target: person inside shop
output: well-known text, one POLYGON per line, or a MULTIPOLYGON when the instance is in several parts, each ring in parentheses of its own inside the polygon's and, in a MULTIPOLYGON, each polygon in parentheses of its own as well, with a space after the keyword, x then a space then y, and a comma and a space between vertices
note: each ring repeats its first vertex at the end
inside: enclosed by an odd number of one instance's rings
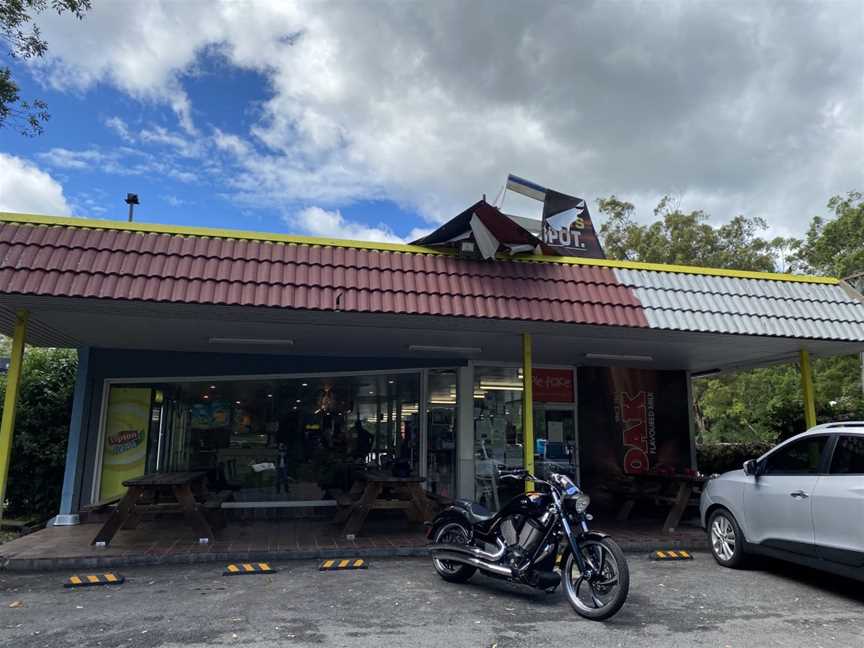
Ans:
POLYGON ((355 447, 355 458, 363 460, 368 456, 372 449, 374 440, 374 436, 365 429, 358 415, 354 425, 355 447))
POLYGON ((288 450, 286 444, 280 442, 277 447, 276 476, 275 488, 277 493, 284 491, 286 495, 289 493, 289 484, 290 478, 288 470, 288 450))

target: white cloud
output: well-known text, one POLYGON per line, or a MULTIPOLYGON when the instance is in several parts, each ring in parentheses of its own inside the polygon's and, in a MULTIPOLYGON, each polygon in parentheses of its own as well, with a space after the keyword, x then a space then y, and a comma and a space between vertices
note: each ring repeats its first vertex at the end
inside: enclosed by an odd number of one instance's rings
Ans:
POLYGON ((864 186, 864 92, 860 80, 864 32, 858 0, 823 3, 532 3, 323 3, 255 2, 189 2, 97 3, 83 23, 45 16, 43 27, 52 58, 41 67, 54 87, 86 88, 105 81, 142 100, 163 102, 175 110, 183 134, 150 128, 141 136, 211 165, 184 171, 172 162, 173 172, 199 176, 223 170, 204 153, 216 150, 232 168, 224 189, 241 205, 293 207, 312 203, 331 209, 362 199, 390 199, 435 221, 452 216, 484 193, 495 195, 509 171, 590 200, 612 193, 637 203, 641 218, 651 218, 652 200, 668 192, 679 195, 685 208, 707 208, 720 220, 738 213, 767 217, 774 229, 800 232, 831 195, 864 186), (266 74, 272 94, 249 133, 212 132, 198 122, 207 106, 192 106, 183 88, 184 75, 194 75, 200 53, 215 47, 230 64, 266 74))
POLYGON ((128 127, 128 126, 124 120, 118 116, 114 116, 105 120, 105 126, 116 133, 121 139, 128 143, 134 142, 134 138, 128 127))
POLYGON ((284 222, 301 233, 315 236, 368 241, 401 243, 405 241, 394 233, 390 228, 383 224, 373 227, 345 219, 339 210, 329 211, 316 206, 312 206, 301 210, 294 215, 284 217, 284 222))
MULTIPOLYGON (((51 166, 62 169, 78 171, 87 171, 126 176, 148 175, 169 177, 185 183, 193 183, 202 179, 193 167, 182 163, 169 155, 152 154, 148 152, 127 147, 110 150, 95 148, 72 150, 61 147, 55 147, 38 155, 39 159, 51 166)), ((201 166, 200 161, 195 166, 201 166)))
POLYGON ((64 195, 63 188, 54 178, 31 163, 18 157, 0 153, 0 211, 4 211, 56 215, 69 215, 71 210, 64 195))

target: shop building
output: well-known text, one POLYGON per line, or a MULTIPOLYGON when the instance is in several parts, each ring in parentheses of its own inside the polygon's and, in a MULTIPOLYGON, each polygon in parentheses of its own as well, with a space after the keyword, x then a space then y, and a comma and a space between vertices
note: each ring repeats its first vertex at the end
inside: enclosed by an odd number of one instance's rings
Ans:
POLYGON ((80 510, 123 494, 122 480, 148 472, 214 468, 235 491, 226 508, 276 510, 288 515, 323 515, 350 488, 357 471, 371 463, 396 473, 422 476, 426 492, 440 499, 472 497, 495 509, 513 488, 497 478, 501 469, 533 464, 535 472, 568 471, 590 492, 619 475, 663 471, 678 473, 696 469, 690 391, 692 376, 791 361, 800 362, 807 422, 815 422, 809 358, 864 351, 864 297, 838 279, 538 255, 522 247, 502 255, 473 221, 489 259, 458 246, 399 245, 131 223, 7 214, 0 216, 0 330, 14 339, 0 442, 0 486, 5 486, 23 344, 78 348, 79 359, 59 524, 75 523, 80 510))

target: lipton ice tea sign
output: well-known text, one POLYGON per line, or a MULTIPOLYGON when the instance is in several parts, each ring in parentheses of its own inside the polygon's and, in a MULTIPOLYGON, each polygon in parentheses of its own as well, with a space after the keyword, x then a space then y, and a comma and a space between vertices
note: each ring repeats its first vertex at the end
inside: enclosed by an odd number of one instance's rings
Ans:
POLYGON ((99 501, 105 501, 125 494, 126 488, 122 485, 123 481, 143 475, 145 471, 147 448, 147 435, 152 394, 150 388, 134 388, 112 387, 110 391, 104 435, 99 501))
POLYGON ((657 454, 655 421, 654 420, 654 394, 646 391, 640 391, 634 394, 625 391, 619 393, 619 405, 623 430, 623 443, 624 451, 623 466, 625 474, 643 474, 652 470, 651 457, 657 454))

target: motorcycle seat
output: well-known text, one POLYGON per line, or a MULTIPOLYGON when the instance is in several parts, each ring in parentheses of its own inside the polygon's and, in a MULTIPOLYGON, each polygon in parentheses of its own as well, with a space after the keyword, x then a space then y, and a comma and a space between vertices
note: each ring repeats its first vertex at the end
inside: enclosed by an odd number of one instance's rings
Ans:
POLYGON ((468 514, 469 521, 473 524, 477 524, 490 521, 495 515, 482 505, 473 501, 465 499, 458 499, 454 501, 454 505, 463 510, 468 514))

